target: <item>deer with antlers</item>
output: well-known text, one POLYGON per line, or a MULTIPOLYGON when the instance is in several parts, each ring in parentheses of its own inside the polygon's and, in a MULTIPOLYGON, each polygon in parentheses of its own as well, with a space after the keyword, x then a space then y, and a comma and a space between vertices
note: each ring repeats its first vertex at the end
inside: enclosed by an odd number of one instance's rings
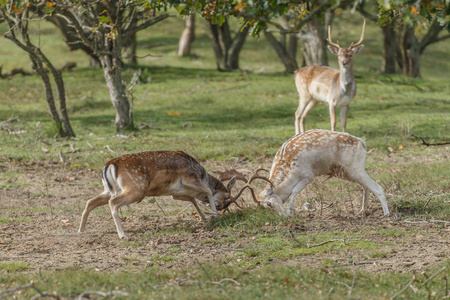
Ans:
POLYGON ((336 106, 341 107, 340 115, 341 113, 342 131, 346 132, 347 115, 350 101, 355 97, 356 91, 356 85, 353 70, 353 56, 359 53, 364 47, 363 43, 366 22, 364 18, 363 28, 360 39, 357 43, 353 43, 347 48, 342 48, 339 43, 332 42, 330 25, 328 28, 328 47, 330 51, 338 57, 339 69, 335 69, 323 66, 312 65, 301 68, 295 74, 295 82, 299 97, 299 105, 295 115, 295 126, 296 134, 305 131, 305 119, 308 114, 316 105, 320 101, 328 103, 332 131, 336 130, 336 106))
POLYGON ((272 209, 283 215, 290 215, 294 199, 315 177, 322 175, 334 176, 358 183, 364 186, 362 212, 368 207, 369 190, 378 197, 385 215, 389 215, 389 210, 382 187, 372 180, 365 171, 366 151, 365 144, 362 139, 353 136, 346 133, 334 132, 326 130, 314 129, 294 136, 282 145, 275 156, 269 176, 271 183, 259 196, 260 204, 264 207, 272 209), (286 212, 283 204, 289 200, 289 205, 286 212))
POLYGON ((213 215, 217 215, 217 210, 221 210, 227 207, 238 199, 245 187, 234 198, 231 194, 231 190, 237 179, 233 176, 227 179, 229 181, 226 187, 221 181, 211 175, 192 157, 181 151, 149 151, 140 153, 125 155, 114 159, 106 163, 102 173, 102 179, 104 190, 101 194, 87 201, 85 208, 83 212, 79 229, 80 233, 84 231, 89 213, 97 207, 109 204, 110 210, 115 223, 119 238, 127 238, 120 221, 118 211, 120 207, 141 201, 148 196, 171 196, 175 199, 191 202, 198 212, 202 220, 206 220, 195 199, 210 205, 213 215))

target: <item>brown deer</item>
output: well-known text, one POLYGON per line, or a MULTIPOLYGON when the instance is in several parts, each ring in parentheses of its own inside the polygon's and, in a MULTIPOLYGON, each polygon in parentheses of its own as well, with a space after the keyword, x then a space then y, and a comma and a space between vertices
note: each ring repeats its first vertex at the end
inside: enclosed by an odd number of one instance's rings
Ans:
POLYGON ((335 69, 323 66, 317 66, 313 65, 301 68, 295 74, 295 82, 297 90, 299 94, 299 105, 295 115, 295 126, 296 134, 305 131, 305 119, 308 114, 316 105, 320 101, 328 103, 332 131, 336 130, 336 106, 341 106, 341 112, 342 132, 346 131, 347 116, 349 104, 356 94, 356 85, 353 70, 353 63, 352 58, 363 49, 362 41, 363 43, 366 22, 364 18, 363 28, 360 39, 357 43, 353 43, 347 48, 343 48, 337 43, 332 42, 331 37, 331 29, 329 25, 328 30, 328 47, 330 51, 338 57, 339 69, 335 69))
POLYGON ((280 214, 289 215, 295 198, 314 178, 321 175, 336 176, 360 184, 364 187, 362 213, 368 207, 369 190, 378 197, 385 215, 389 215, 389 210, 382 187, 372 180, 365 171, 366 151, 365 144, 362 139, 353 136, 346 133, 334 132, 326 130, 314 129, 294 136, 282 145, 275 156, 269 176, 271 183, 259 196, 260 204, 264 207, 274 209, 280 214), (283 204, 289 200, 289 205, 286 213, 283 204))
POLYGON ((230 178, 226 188, 223 183, 211 175, 192 157, 181 151, 150 151, 140 153, 121 156, 106 163, 102 173, 102 180, 104 188, 103 193, 87 201, 82 217, 79 229, 80 233, 84 231, 89 213, 96 207, 108 204, 120 238, 128 238, 124 232, 118 214, 119 207, 141 201, 148 196, 171 196, 177 200, 189 201, 194 205, 203 221, 207 220, 196 202, 196 199, 210 204, 213 214, 217 216, 217 210, 222 210, 238 199, 245 187, 234 198, 231 194, 231 189, 237 181, 235 177, 230 178))

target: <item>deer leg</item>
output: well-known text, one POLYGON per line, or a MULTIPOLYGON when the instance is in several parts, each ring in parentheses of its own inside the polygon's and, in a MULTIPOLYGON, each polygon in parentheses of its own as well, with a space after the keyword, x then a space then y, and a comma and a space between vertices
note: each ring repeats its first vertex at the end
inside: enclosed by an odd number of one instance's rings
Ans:
MULTIPOLYGON (((384 189, 380 186, 368 176, 366 172, 364 170, 362 171, 356 172, 351 175, 351 179, 359 183, 376 195, 382 206, 383 211, 384 215, 388 216, 390 214, 388 206, 383 190, 384 189)), ((365 191, 365 195, 363 198, 363 207, 367 207, 368 197, 368 191, 365 191)))
POLYGON ((192 191, 192 193, 188 193, 193 195, 194 197, 198 199, 202 199, 206 195, 208 199, 214 216, 217 216, 217 211, 214 199, 211 190, 204 184, 195 178, 191 178, 187 180, 183 180, 182 183, 185 189, 192 191))
POLYGON ((362 207, 360 211, 360 213, 364 213, 368 207, 369 199, 370 190, 366 187, 364 185, 363 190, 363 200, 362 207))
POLYGON ((125 234, 118 215, 118 211, 121 206, 133 203, 142 201, 145 197, 143 193, 137 190, 125 190, 119 195, 109 200, 109 205, 111 212, 113 218, 115 223, 119 238, 127 239, 126 233, 125 234))
POLYGON ((97 207, 102 206, 107 204, 109 199, 110 199, 110 194, 106 191, 103 192, 103 193, 87 201, 84 211, 83 211, 80 225, 78 233, 79 232, 80 233, 84 231, 88 216, 91 211, 97 207))
POLYGON ((197 203, 196 199, 192 197, 188 196, 172 196, 174 200, 175 199, 178 200, 187 201, 191 202, 194 206, 199 214, 203 222, 207 222, 205 221, 207 220, 197 203))
POLYGON ((304 132, 305 130, 305 123, 306 117, 312 109, 316 106, 317 102, 315 101, 310 101, 304 110, 301 117, 300 122, 301 132, 304 132))
POLYGON ((342 128, 342 132, 346 132, 347 115, 349 106, 343 106, 345 107, 341 107, 340 113, 341 119, 342 128))
POLYGON ((330 119, 331 127, 331 131, 335 131, 336 127, 336 117, 335 106, 332 101, 333 100, 329 100, 329 109, 330 119))
POLYGON ((305 100, 306 97, 300 97, 299 105, 296 111, 295 116, 295 126, 296 134, 298 134, 305 131, 304 124, 304 119, 306 116, 304 113, 305 110, 309 102, 306 98, 305 100))
POLYGON ((314 179, 307 177, 306 178, 302 178, 294 187, 289 197, 289 204, 288 208, 286 212, 286 215, 289 216, 291 212, 291 210, 294 200, 298 193, 299 193, 314 179))

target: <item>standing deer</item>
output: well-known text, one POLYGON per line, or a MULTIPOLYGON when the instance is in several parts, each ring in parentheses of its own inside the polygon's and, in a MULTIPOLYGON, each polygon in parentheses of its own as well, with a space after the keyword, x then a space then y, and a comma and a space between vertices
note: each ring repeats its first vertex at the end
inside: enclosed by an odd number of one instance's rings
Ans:
POLYGON ((222 210, 237 200, 242 192, 242 189, 236 197, 232 197, 230 191, 236 181, 235 177, 231 178, 226 188, 219 180, 207 173, 205 169, 192 157, 181 151, 150 151, 140 153, 121 156, 106 163, 102 173, 103 193, 87 201, 85 209, 82 214, 79 232, 83 232, 90 212, 97 207, 108 204, 120 238, 128 238, 124 232, 117 212, 121 206, 139 202, 148 196, 171 196, 177 200, 190 201, 197 210, 203 221, 207 220, 196 202, 196 199, 210 204, 213 214, 217 216, 217 210, 222 210))
POLYGON ((360 39, 357 43, 353 43, 347 48, 343 48, 337 43, 332 42, 331 37, 331 29, 329 25, 328 30, 328 47, 330 51, 338 57, 339 69, 313 65, 301 68, 295 74, 295 82, 297 90, 299 94, 299 105, 295 115, 295 124, 296 134, 305 131, 305 119, 308 114, 315 106, 320 101, 328 103, 332 131, 336 130, 336 106, 341 106, 341 112, 342 131, 346 132, 346 123, 349 104, 356 94, 356 85, 353 70, 353 63, 352 58, 363 49, 364 45, 360 44, 363 42, 366 22, 364 18, 363 28, 360 39))
POLYGON ((326 130, 314 129, 294 136, 282 145, 275 156, 270 173, 269 179, 273 185, 269 185, 259 196, 261 206, 276 210, 279 214, 290 215, 294 199, 316 176, 324 175, 340 177, 349 181, 360 183, 364 187, 362 213, 368 207, 369 191, 376 195, 381 203, 384 215, 389 215, 389 211, 382 187, 372 180, 365 171, 366 151, 365 144, 362 139, 353 136, 346 133, 334 132, 326 130), (283 204, 289 200, 289 205, 286 213, 283 204))

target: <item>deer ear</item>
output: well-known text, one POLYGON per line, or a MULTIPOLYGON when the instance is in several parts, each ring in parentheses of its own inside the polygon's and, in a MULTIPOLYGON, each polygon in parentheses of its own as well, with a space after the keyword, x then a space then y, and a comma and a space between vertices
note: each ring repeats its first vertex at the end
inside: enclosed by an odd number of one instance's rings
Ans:
POLYGON ((364 47, 364 45, 361 45, 356 47, 352 50, 353 54, 354 55, 358 54, 364 47))
POLYGON ((328 48, 333 54, 338 55, 339 51, 339 49, 337 47, 330 45, 327 46, 328 48))
POLYGON ((233 176, 228 183, 226 188, 227 188, 228 191, 230 191, 234 186, 236 182, 236 178, 237 177, 233 176))

